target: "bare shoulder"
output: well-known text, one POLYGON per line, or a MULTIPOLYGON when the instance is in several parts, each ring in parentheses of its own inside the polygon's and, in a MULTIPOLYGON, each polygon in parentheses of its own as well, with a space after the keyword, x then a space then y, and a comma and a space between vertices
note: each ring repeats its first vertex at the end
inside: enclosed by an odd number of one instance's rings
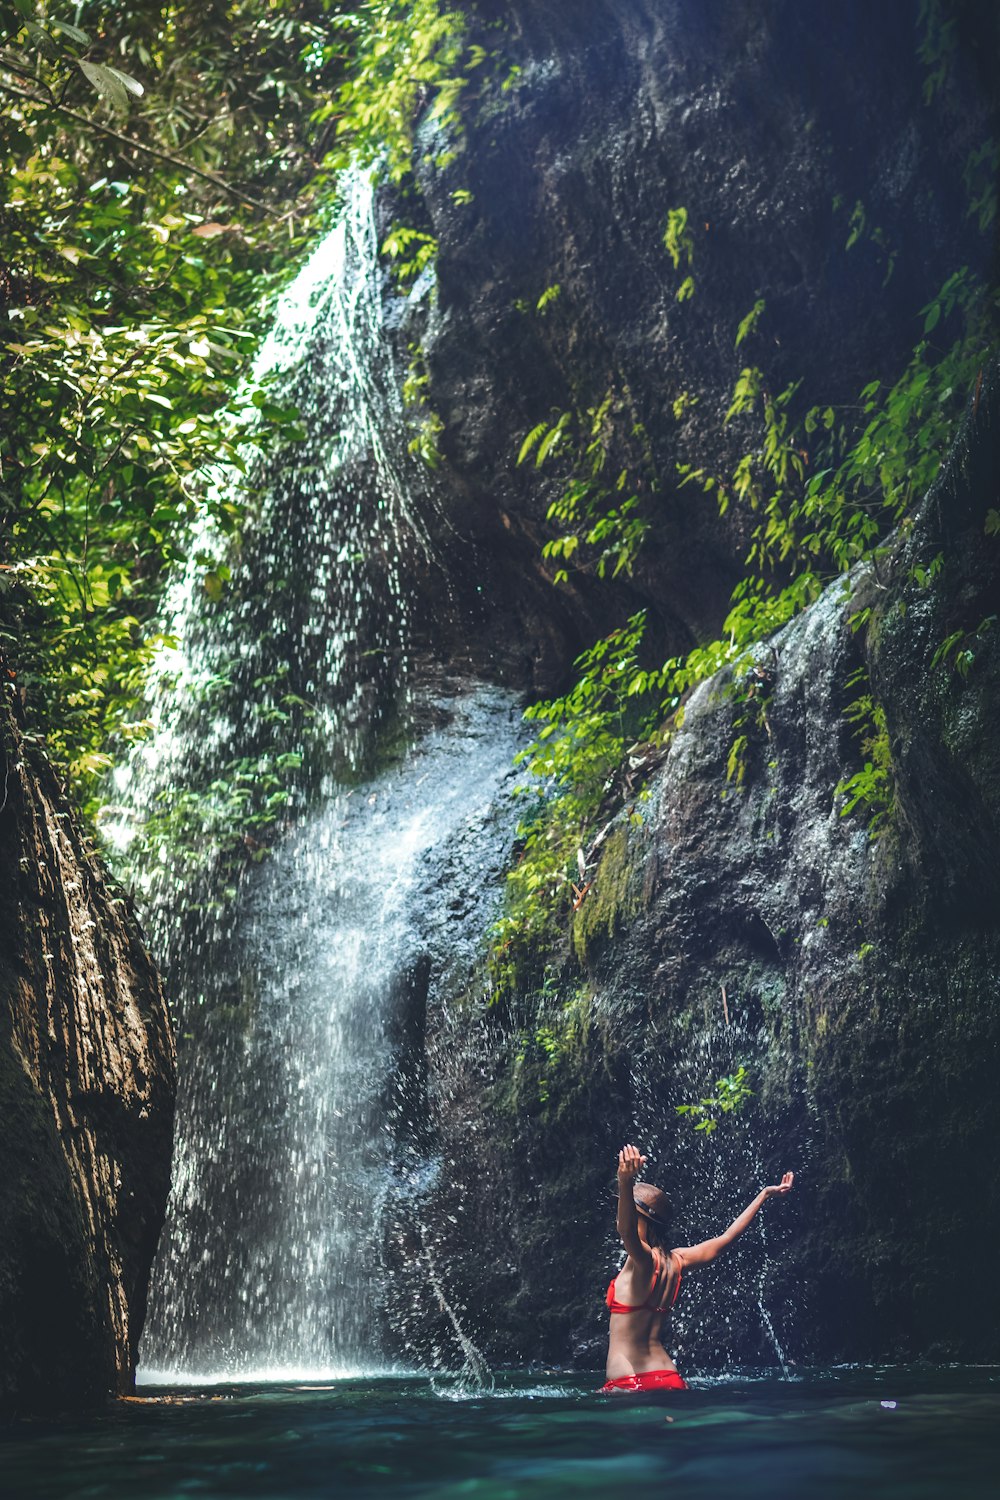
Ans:
POLYGON ((693 1246, 676 1247, 671 1250, 670 1254, 679 1271, 691 1270, 707 1264, 714 1260, 719 1251, 720 1246, 717 1239, 712 1239, 693 1246))

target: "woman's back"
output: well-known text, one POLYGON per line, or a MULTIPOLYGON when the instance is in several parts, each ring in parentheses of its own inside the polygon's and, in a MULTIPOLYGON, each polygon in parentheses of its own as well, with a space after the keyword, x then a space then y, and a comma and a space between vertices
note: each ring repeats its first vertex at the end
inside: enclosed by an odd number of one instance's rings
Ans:
POLYGON ((652 1278, 647 1270, 644 1274, 631 1255, 609 1286, 606 1300, 610 1315, 607 1380, 660 1369, 674 1370, 675 1366, 664 1348, 661 1337, 664 1320, 680 1292, 681 1268, 677 1257, 651 1246, 652 1278))
POLYGON ((607 1300, 610 1316, 606 1393, 686 1388, 662 1342, 663 1321, 679 1294, 682 1271, 707 1265, 747 1228, 767 1198, 791 1192, 795 1177, 788 1171, 778 1184, 765 1187, 723 1233, 695 1245, 665 1251, 671 1231, 670 1202, 662 1189, 635 1181, 647 1159, 631 1144, 619 1151, 617 1228, 627 1253, 626 1262, 608 1288, 607 1300))

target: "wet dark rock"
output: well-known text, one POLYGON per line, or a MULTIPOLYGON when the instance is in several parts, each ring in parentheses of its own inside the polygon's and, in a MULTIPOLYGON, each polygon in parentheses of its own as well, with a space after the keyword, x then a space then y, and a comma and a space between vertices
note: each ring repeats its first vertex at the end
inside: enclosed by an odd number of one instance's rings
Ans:
POLYGON ((108 886, 42 751, 24 738, 5 690, 2 715, 4 769, 0 808, 0 1115, 3 1121, 4 1168, 0 1193, 0 1327, 4 1332, 0 1408, 24 1411, 74 1405, 133 1390, 138 1342, 145 1314, 149 1270, 163 1218, 169 1182, 175 1077, 173 1040, 161 986, 127 899, 108 886))
MULTIPOLYGON (((994 629, 1000 548, 983 534, 985 508, 996 503, 996 398, 984 392, 976 423, 919 517, 880 568, 833 586, 761 656, 754 697, 725 677, 698 689, 645 802, 622 811, 548 983, 489 1004, 480 985, 430 988, 421 1150, 431 1162, 410 1199, 411 1268, 433 1258, 451 1307, 494 1359, 601 1362, 606 1328, 601 1295, 617 1254, 608 1189, 619 1140, 638 1137, 675 1202, 681 1240, 718 1232, 769 1177, 794 1168, 800 1185, 714 1269, 690 1278, 677 1316, 676 1351, 689 1366, 813 1357, 997 1357, 998 1289, 988 1263, 999 1210, 990 1153, 997 1134, 997 642, 994 629), (865 750, 844 715, 865 667, 889 724, 894 800, 879 840, 870 839, 863 808, 844 818, 835 788, 863 766, 865 750), (696 1102, 742 1063, 755 1090, 738 1127, 701 1135, 674 1106, 696 1102), (931 660, 942 639, 960 629, 975 637, 968 675, 931 660), (748 734, 741 783, 726 778, 735 733, 748 734), (947 564, 929 589, 912 575, 941 551, 947 564), (869 628, 853 631, 850 615, 870 606, 869 628)), ((749 443, 743 420, 724 421, 738 370, 756 363, 775 392, 802 378, 796 403, 849 403, 869 380, 895 380, 921 331, 921 310, 959 264, 989 270, 995 247, 967 216, 962 167, 996 119, 995 88, 983 64, 997 22, 982 6, 961 5, 951 81, 926 105, 913 6, 650 3, 475 4, 472 29, 505 59, 453 142, 425 121, 420 214, 439 241, 436 298, 415 296, 400 325, 422 347, 430 377, 426 400, 444 421, 436 544, 448 574, 453 628, 436 598, 437 648, 543 693, 566 682, 572 654, 639 607, 649 610, 651 659, 717 633, 745 557, 747 519, 678 484, 678 461, 727 472, 749 443), (637 475, 651 531, 634 577, 550 587, 539 553, 567 468, 515 464, 524 433, 561 409, 595 407, 612 388, 623 404, 607 467, 637 475), (681 280, 662 244, 668 209, 688 209, 695 296, 677 301, 681 280), (755 330, 735 349, 736 327, 760 298, 767 305, 755 330), (434 162, 446 145, 458 153, 443 171, 434 162)), ((463 1358, 451 1312, 399 1256, 394 1285, 408 1350, 463 1358)))
MULTIPOLYGON (((405 338, 421 343, 431 378, 426 401, 443 420, 440 518, 431 524, 455 594, 456 650, 466 652, 468 611, 479 618, 480 638, 470 646, 482 668, 544 691, 564 680, 571 654, 642 606, 649 610, 652 655, 680 649, 716 631, 745 558, 747 518, 678 483, 677 461, 727 473, 748 444, 744 419, 723 422, 740 368, 759 364, 773 392, 801 379, 797 405, 852 402, 868 380, 896 378, 920 331, 919 312, 958 265, 987 266, 994 249, 967 214, 962 174, 970 150, 990 133, 993 108, 980 64, 990 18, 969 14, 947 86, 926 106, 914 7, 903 0, 875 7, 852 2, 819 10, 783 0, 752 8, 736 2, 503 4, 480 0, 470 10, 474 36, 499 55, 483 72, 478 101, 465 110, 465 136, 445 141, 433 120, 421 127, 420 207, 403 202, 392 213, 408 222, 416 212, 439 240, 436 296, 413 300, 405 338), (627 467, 652 528, 634 576, 609 584, 583 572, 553 592, 539 550, 552 531, 545 510, 566 482, 566 465, 515 465, 523 435, 562 409, 596 407, 611 389, 621 403, 607 465, 609 476, 627 467), (688 209, 693 260, 675 271, 662 241, 669 209, 688 209), (736 348, 736 328, 760 298, 767 305, 755 330, 736 348), (688 269, 696 283, 693 298, 676 300, 688 269), (536 303, 551 286, 561 294, 541 311, 536 303), (435 164, 446 149, 455 157, 443 171, 435 164)), ((438 650, 448 630, 435 582, 438 650)))
POLYGON ((1000 707, 1000 540, 983 532, 1000 471, 1000 381, 993 375, 939 483, 879 568, 837 583, 775 639, 766 699, 751 699, 725 674, 699 688, 637 815, 622 812, 567 939, 567 964, 557 982, 489 1009, 470 1000, 430 1016, 430 1074, 440 1149, 451 1166, 449 1191, 421 1208, 445 1248, 457 1237, 484 1254, 448 1256, 449 1283, 494 1358, 600 1361, 604 1331, 601 1284, 616 1263, 608 1187, 618 1139, 638 1139, 675 1204, 681 1244, 719 1231, 763 1183, 794 1169, 799 1185, 714 1268, 687 1278, 673 1341, 688 1368, 815 1358, 996 1358, 1000 1300, 992 1252, 1000 1205, 992 1159, 1000 1122, 998 1067, 1000 760, 993 731, 1000 707), (864 752, 842 717, 864 665, 887 714, 892 760, 892 806, 876 839, 861 812, 842 817, 835 788, 860 768, 864 752), (705 1137, 675 1107, 697 1101, 743 1064, 755 1093, 741 1113, 705 1137), (750 738, 742 785, 726 778, 737 718, 750 738), (933 661, 940 642, 959 628, 972 662, 933 661), (488 1290, 505 1311, 500 1321, 475 1314, 488 1290), (914 572, 941 553, 945 564, 929 585, 914 572), (869 628, 852 630, 851 615, 870 604, 869 628), (461 1226, 444 1233, 442 1203, 461 1226))

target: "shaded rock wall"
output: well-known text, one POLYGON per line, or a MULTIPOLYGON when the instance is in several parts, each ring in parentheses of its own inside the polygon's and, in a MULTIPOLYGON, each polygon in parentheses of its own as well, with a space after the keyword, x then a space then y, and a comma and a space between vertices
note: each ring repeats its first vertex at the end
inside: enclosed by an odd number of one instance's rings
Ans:
MULTIPOLYGON (((997 474, 996 397, 986 384, 972 434, 887 563, 832 588, 760 658, 774 676, 767 701, 737 702, 726 679, 699 689, 646 800, 625 809, 607 838, 596 878, 544 988, 493 1005, 428 983, 421 1149, 439 1162, 399 1219, 392 1295, 409 1350, 461 1353, 453 1313, 496 1360, 602 1361, 606 1319, 600 1297, 617 1255, 608 1192, 617 1142, 637 1135, 676 1202, 679 1241, 718 1231, 769 1175, 795 1168, 800 1190, 684 1292, 673 1342, 689 1366, 791 1358, 996 1357, 997 1293, 987 1262, 999 1208, 990 1159, 997 1128, 996 719, 996 639, 997 545, 983 533, 997 474), (870 840, 863 810, 842 819, 834 788, 861 768, 866 753, 844 711, 861 692, 864 668, 887 715, 893 807, 881 839, 870 840), (740 1118, 705 1137, 675 1112, 743 1063, 755 1093, 740 1118), (967 675, 932 660, 941 641, 959 629, 974 660, 967 675), (743 784, 726 780, 735 734, 748 734, 743 784), (941 552, 946 566, 929 589, 912 574, 941 552), (848 616, 868 606, 869 629, 853 632, 848 616), (428 1253, 446 1299, 427 1283, 428 1253)), ((479 620, 479 638, 454 644, 482 668, 545 691, 566 680, 571 653, 636 607, 649 609, 653 655, 717 632, 746 550, 746 520, 677 485, 678 460, 725 470, 748 445, 748 431, 723 420, 740 366, 759 363, 775 390, 802 376, 801 401, 849 402, 869 379, 894 380, 921 330, 920 310, 959 264, 989 272, 996 245, 968 219, 962 173, 970 151, 995 125, 996 95, 982 60, 996 50, 996 16, 962 3, 949 84, 926 106, 912 5, 664 4, 492 5, 479 0, 471 12, 521 69, 506 97, 485 86, 451 165, 420 172, 426 223, 439 238, 437 300, 415 295, 401 325, 426 353, 429 403, 444 418, 440 550, 449 563, 458 618, 479 620), (644 438, 616 431, 609 468, 642 471, 650 537, 634 576, 610 585, 581 573, 554 591, 539 560, 547 508, 570 471, 514 463, 523 433, 561 408, 593 405, 613 386, 644 438), (695 295, 684 303, 661 239, 668 208, 690 209, 695 295), (767 306, 755 333, 735 350, 735 327, 759 297, 767 306), (557 284, 561 295, 540 313, 540 293, 557 284)), ((431 159, 443 143, 428 122, 421 135, 431 159)))
POLYGON ((145 1312, 149 1268, 163 1217, 169 1179, 174 1091, 174 1044, 161 987, 128 904, 107 886, 83 840, 45 755, 22 735, 6 688, 2 704, 3 774, 0 808, 0 1098, 5 1164, 0 1186, 0 1322, 4 1345, 0 1405, 27 1408, 77 1403, 133 1388, 137 1346, 145 1312))
MULTIPOLYGON (((505 5, 479 0, 470 10, 473 36, 501 57, 470 91, 462 137, 444 140, 432 119, 418 133, 420 201, 394 205, 391 214, 408 223, 417 215, 438 239, 436 295, 415 296, 400 321, 407 340, 421 344, 430 378, 425 399, 443 420, 440 516, 431 522, 463 619, 478 614, 481 637, 471 648, 485 668, 546 691, 562 680, 574 651, 639 607, 649 609, 652 653, 675 651, 716 632, 744 559, 748 518, 678 484, 677 461, 726 474, 750 441, 744 420, 723 421, 740 368, 758 364, 772 392, 801 379, 798 404, 852 402, 868 380, 895 380, 921 329, 918 313, 958 265, 989 266, 995 246, 968 215, 963 173, 970 153, 995 127, 996 99, 981 63, 995 41, 995 21, 969 4, 944 87, 925 105, 927 66, 918 59, 917 8, 903 0, 872 8, 855 2, 818 9, 780 0, 749 8, 736 0, 505 5), (651 529, 634 577, 601 582, 585 569, 554 593, 539 549, 553 529, 544 516, 572 468, 566 448, 540 468, 515 463, 524 434, 562 410, 596 407, 611 390, 607 475, 626 467, 651 529), (662 241, 669 209, 687 208, 693 259, 675 270, 662 241), (760 298, 766 305, 755 331, 736 349, 736 328, 760 298), (676 299, 688 271, 696 287, 690 300, 676 299), (561 294, 540 311, 537 301, 552 286, 561 294)), ((437 577, 431 607, 441 649, 442 588, 437 577)), ((462 629, 454 649, 469 649, 462 629)))
MULTIPOLYGON (((770 695, 746 704, 725 675, 697 689, 648 797, 620 815, 566 942, 578 955, 544 991, 485 1008, 470 997, 429 1017, 430 1107, 451 1183, 422 1202, 457 1303, 494 1358, 601 1361, 605 1317, 599 1296, 616 1254, 609 1197, 614 1143, 637 1136, 676 1205, 679 1243, 719 1231, 763 1182, 794 1168, 799 1187, 713 1269, 689 1278, 674 1330, 678 1356, 693 1368, 790 1358, 997 1358, 1000 1305, 992 1251, 1000 1210, 993 1156, 1000 1120, 996 1075, 1000 1054, 1000 942, 996 850, 1000 844, 1000 760, 993 732, 1000 706, 1000 542, 983 531, 1000 471, 1000 383, 993 378, 943 477, 880 571, 862 570, 830 590, 775 640, 770 695), (885 706, 892 760, 892 806, 880 838, 872 840, 863 815, 841 816, 833 788, 860 767, 864 753, 843 714, 863 665, 885 706), (755 1097, 707 1137, 674 1107, 700 1099, 742 1063, 755 1097), (453 1250, 455 1239, 488 1247, 490 1299, 506 1316, 484 1317, 480 1262, 453 1250), (742 786, 727 780, 728 748, 749 709, 749 748, 742 786), (933 658, 942 640, 959 629, 972 659, 966 672, 933 658), (941 552, 946 564, 929 587, 913 574, 941 552), (874 611, 868 632, 852 630, 849 616, 868 602, 874 611)), ((449 1343, 432 1300, 425 1300, 424 1338, 449 1343)))

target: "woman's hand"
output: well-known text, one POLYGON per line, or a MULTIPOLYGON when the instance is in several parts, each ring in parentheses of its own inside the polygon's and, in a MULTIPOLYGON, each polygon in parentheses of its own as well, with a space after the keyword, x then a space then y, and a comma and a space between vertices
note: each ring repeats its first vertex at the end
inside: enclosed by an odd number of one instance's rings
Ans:
POLYGON ((619 1153, 619 1161, 617 1175, 620 1184, 634 1180, 646 1164, 647 1158, 639 1152, 635 1145, 625 1145, 619 1153))
POLYGON ((792 1189, 794 1181, 794 1174, 790 1172, 786 1172, 782 1178, 780 1184, 768 1186, 764 1188, 763 1192, 768 1197, 787 1194, 792 1189))

